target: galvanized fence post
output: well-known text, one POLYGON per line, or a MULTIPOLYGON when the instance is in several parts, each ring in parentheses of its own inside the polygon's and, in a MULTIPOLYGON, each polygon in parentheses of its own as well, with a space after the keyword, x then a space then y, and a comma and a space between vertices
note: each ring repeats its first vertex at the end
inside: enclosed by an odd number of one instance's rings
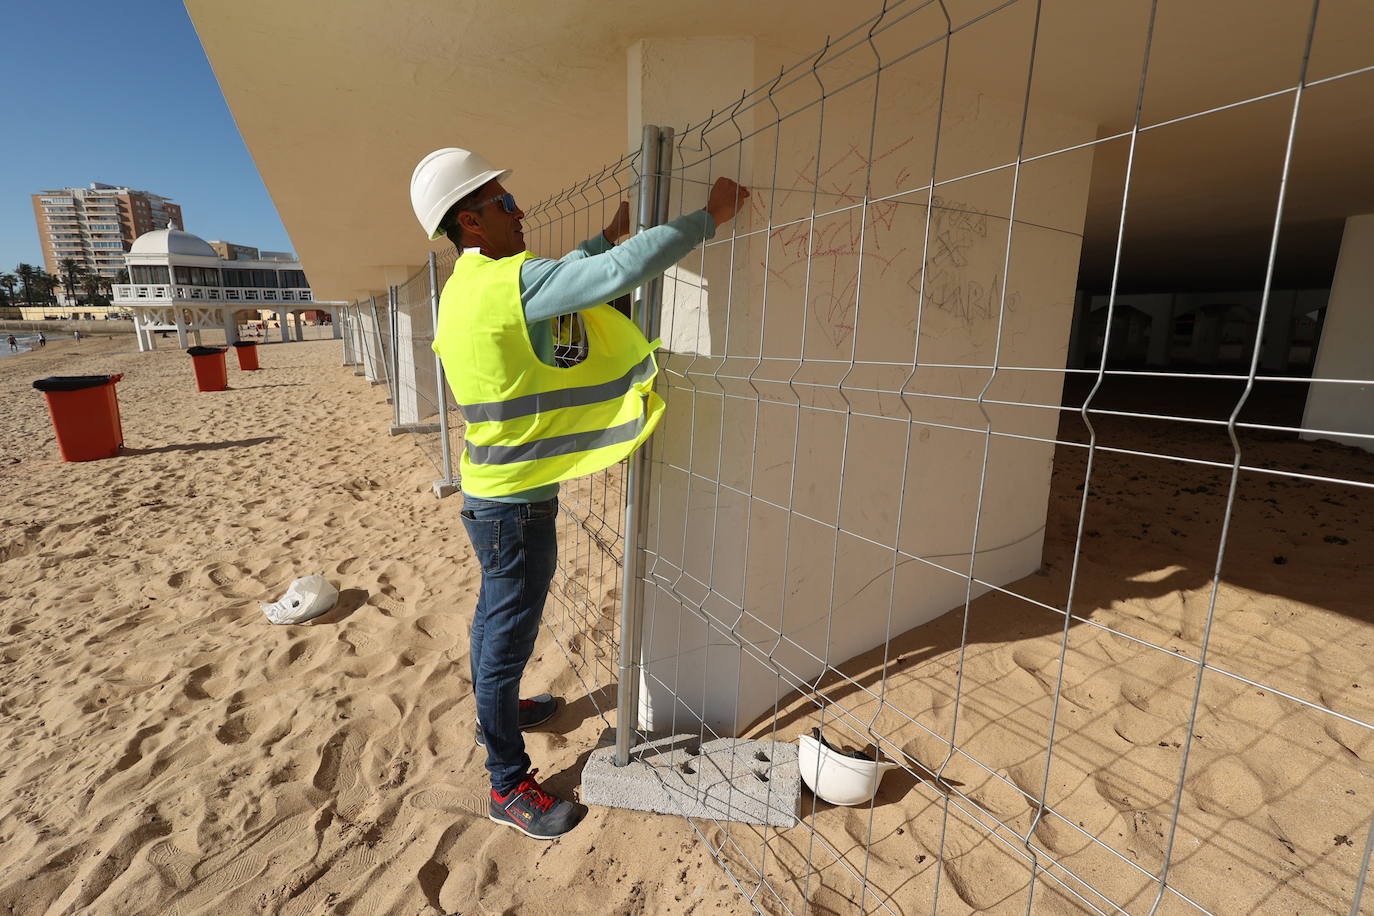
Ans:
MULTIPOLYGON (((442 497, 450 494, 454 491, 451 449, 449 437, 448 392, 444 367, 437 351, 434 355, 436 384, 436 401, 438 409, 441 451, 441 466, 442 480, 435 483, 436 496, 442 497)), ((428 276, 429 282, 432 325, 432 338, 437 340, 439 316, 439 291, 437 279, 437 254, 431 250, 428 259, 428 276)))
MULTIPOLYGON (((638 727, 639 684, 639 659, 641 652, 643 604, 644 596, 642 542, 649 470, 647 442, 630 459, 625 484, 625 526, 623 544, 621 631, 616 732, 615 766, 628 765, 631 745, 638 727)), ((660 179, 663 131, 655 125, 644 125, 640 158, 641 170, 637 221, 639 230, 658 224, 666 207, 660 209, 660 179)), ((638 320, 641 328, 651 340, 658 325, 660 281, 654 279, 642 287, 638 320)), ((666 155, 671 158, 671 146, 669 142, 666 155)))
MULTIPOLYGON (((369 301, 373 324, 371 335, 374 344, 369 349, 372 359, 373 372, 385 374, 387 370, 386 364, 381 344, 381 329, 379 313, 377 307, 376 296, 370 296, 369 301)), ((372 382, 379 383, 385 379, 373 378, 372 382)), ((388 386, 390 386, 390 380, 386 379, 388 386)))
POLYGON ((394 284, 388 288, 388 303, 390 350, 391 363, 388 370, 391 381, 390 389, 392 394, 393 418, 393 426, 401 426, 400 405, 399 343, 398 328, 398 287, 394 284))

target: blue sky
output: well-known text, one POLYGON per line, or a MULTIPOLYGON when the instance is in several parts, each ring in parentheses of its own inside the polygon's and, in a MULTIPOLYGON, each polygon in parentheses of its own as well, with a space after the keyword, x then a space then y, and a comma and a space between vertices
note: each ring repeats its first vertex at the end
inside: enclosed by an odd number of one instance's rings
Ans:
POLYGON ((18 0, 7 17, 14 28, 0 53, 0 120, 7 138, 0 150, 0 270, 11 271, 18 262, 43 263, 29 195, 44 189, 87 185, 94 180, 163 194, 182 206, 186 230, 198 235, 273 250, 294 250, 234 123, 184 7, 179 0, 124 0, 120 2, 18 0))

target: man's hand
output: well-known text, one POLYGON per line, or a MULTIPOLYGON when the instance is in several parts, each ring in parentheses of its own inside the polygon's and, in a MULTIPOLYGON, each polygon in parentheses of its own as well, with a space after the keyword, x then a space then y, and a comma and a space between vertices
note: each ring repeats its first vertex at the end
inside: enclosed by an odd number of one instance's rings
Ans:
POLYGON ((718 227, 735 216, 740 206, 751 195, 748 189, 727 178, 722 177, 717 179, 712 188, 705 208, 718 227))
POLYGON ((629 201, 621 201, 615 216, 611 222, 603 231, 603 235, 607 241, 613 244, 629 232, 629 201))

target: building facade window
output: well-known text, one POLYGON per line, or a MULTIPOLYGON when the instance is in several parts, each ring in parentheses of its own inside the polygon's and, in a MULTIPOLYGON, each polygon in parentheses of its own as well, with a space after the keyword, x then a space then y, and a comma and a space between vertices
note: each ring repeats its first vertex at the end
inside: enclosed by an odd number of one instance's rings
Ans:
POLYGON ((175 283, 193 286, 220 286, 219 269, 211 268, 175 265, 175 283))
POLYGON ((136 284, 167 284, 169 280, 168 269, 166 265, 135 265, 130 268, 132 282, 136 284))

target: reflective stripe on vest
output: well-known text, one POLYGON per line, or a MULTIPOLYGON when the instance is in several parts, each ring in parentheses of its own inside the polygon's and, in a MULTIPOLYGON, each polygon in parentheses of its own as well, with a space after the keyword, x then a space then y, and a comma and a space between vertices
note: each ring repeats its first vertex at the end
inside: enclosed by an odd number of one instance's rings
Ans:
POLYGON ((477 464, 508 464, 558 456, 617 444, 633 440, 644 427, 646 417, 640 416, 626 423, 607 429, 549 437, 511 446, 466 446, 470 460, 477 464))
POLYGON ((594 385, 537 393, 502 401, 460 405, 466 422, 473 423, 509 420, 562 408, 591 405, 623 396, 636 384, 646 382, 654 377, 656 369, 652 356, 647 357, 618 379, 594 385))
POLYGON ((628 456, 647 439, 662 415, 664 404, 651 387, 657 371, 652 345, 631 321, 609 306, 599 305, 579 312, 586 335, 588 358, 570 368, 547 365, 534 352, 519 293, 520 268, 530 253, 494 260, 470 250, 459 258, 441 296, 439 318, 433 346, 467 422, 461 468, 463 492, 480 497, 506 496, 598 471, 628 456))

